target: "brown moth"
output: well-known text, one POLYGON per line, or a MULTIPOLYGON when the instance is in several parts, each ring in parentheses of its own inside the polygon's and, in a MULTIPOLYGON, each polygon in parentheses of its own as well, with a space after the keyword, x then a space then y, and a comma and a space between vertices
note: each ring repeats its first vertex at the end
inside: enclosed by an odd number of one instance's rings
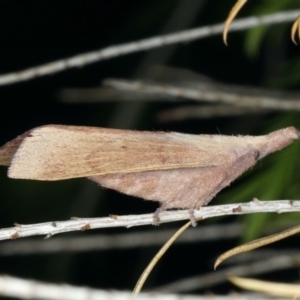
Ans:
POLYGON ((299 138, 299 131, 294 127, 277 130, 267 135, 259 136, 192 135, 173 132, 145 132, 102 128, 55 125, 46 125, 31 130, 18 137, 0 148, 0 164, 9 166, 8 177, 15 178, 42 180, 59 180, 78 177, 88 177, 104 187, 110 188, 126 194, 136 196, 146 200, 159 201, 161 205, 154 215, 154 223, 157 223, 159 214, 163 210, 174 208, 189 208, 191 219, 195 225, 193 210, 209 203, 215 195, 244 172, 251 167, 260 159, 273 152, 280 150, 299 138))

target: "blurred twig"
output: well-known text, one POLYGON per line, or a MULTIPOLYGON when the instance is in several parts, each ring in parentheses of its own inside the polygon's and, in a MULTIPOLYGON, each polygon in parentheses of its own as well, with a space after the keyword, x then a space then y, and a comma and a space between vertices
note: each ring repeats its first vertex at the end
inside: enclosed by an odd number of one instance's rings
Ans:
MULTIPOLYGON (((39 282, 37 281, 2 275, 0 277, 0 295, 5 296, 23 299, 33 299, 66 300, 101 300, 105 299, 114 300, 129 300, 133 299, 138 300, 148 300, 152 299, 163 300, 194 300, 198 299, 202 300, 211 299, 211 295, 206 296, 176 295, 161 295, 153 293, 144 293, 134 296, 129 292, 93 289, 92 288, 72 286, 65 284, 54 284, 39 282)), ((233 298, 230 296, 214 296, 213 299, 218 300, 229 300, 233 298)), ((238 299, 244 300, 252 298, 240 295, 238 299)))
POLYGON ((232 283, 241 288, 252 291, 258 292, 277 297, 284 297, 292 299, 297 299, 300 294, 300 287, 298 283, 294 284, 289 284, 278 282, 273 282, 248 278, 243 278, 234 276, 230 276, 229 279, 232 283))
POLYGON ((300 109, 300 92, 287 92, 283 90, 279 90, 226 84, 218 82, 201 74, 198 74, 188 70, 175 68, 164 66, 154 66, 145 81, 130 81, 111 79, 105 80, 102 87, 89 89, 64 89, 59 93, 59 97, 62 101, 69 102, 100 102, 123 101, 138 101, 139 103, 145 101, 178 101, 183 98, 196 101, 206 101, 213 102, 215 105, 203 105, 199 106, 191 105, 182 106, 164 111, 158 114, 158 120, 161 122, 178 121, 190 118, 205 118, 214 117, 235 116, 254 113, 267 113, 273 110, 300 109), (225 101, 226 105, 216 103, 225 101))
MULTIPOLYGON (((201 89, 177 87, 173 85, 153 84, 142 81, 132 81, 116 79, 108 79, 103 82, 105 86, 113 87, 120 90, 150 94, 155 98, 158 94, 159 97, 168 96, 179 99, 184 98, 196 101, 216 103, 224 103, 232 105, 247 107, 280 110, 300 110, 300 101, 298 100, 300 97, 299 93, 295 94, 289 93, 289 95, 294 95, 295 99, 284 99, 283 102, 281 95, 276 98, 276 96, 251 95, 251 93, 241 93, 233 89, 231 92, 226 90, 210 88, 201 89)), ((256 88, 254 92, 258 92, 256 88)))
POLYGON ((200 118, 230 117, 235 116, 239 116, 248 114, 267 113, 271 110, 259 110, 254 107, 237 107, 229 105, 203 105, 199 106, 191 105, 189 106, 182 106, 175 108, 162 111, 157 114, 157 120, 160 122, 167 122, 182 121, 187 119, 200 118))
POLYGON ((174 282, 160 286, 151 290, 158 292, 172 293, 185 292, 190 292, 194 290, 202 289, 210 287, 217 284, 224 283, 227 279, 228 274, 233 274, 237 276, 243 276, 263 274, 293 267, 299 267, 300 259, 300 255, 286 256, 288 255, 284 255, 266 259, 261 260, 253 263, 241 264, 237 266, 227 268, 221 271, 213 272, 207 274, 178 280, 174 282))
MULTIPOLYGON (((0 76, 0 85, 6 85, 28 80, 64 71, 71 68, 78 67, 82 67, 89 64, 95 63, 99 61, 133 53, 165 46, 181 42, 187 42, 211 36, 222 33, 223 29, 223 23, 206 26, 197 29, 193 29, 154 37, 115 46, 112 46, 99 50, 77 55, 72 57, 48 63, 38 66, 19 71, 6 74, 0 76)), ((279 23, 289 22, 297 18, 300 13, 300 10, 293 10, 264 16, 244 18, 233 22, 231 25, 231 31, 239 31, 258 26, 265 25, 269 25, 279 23)))

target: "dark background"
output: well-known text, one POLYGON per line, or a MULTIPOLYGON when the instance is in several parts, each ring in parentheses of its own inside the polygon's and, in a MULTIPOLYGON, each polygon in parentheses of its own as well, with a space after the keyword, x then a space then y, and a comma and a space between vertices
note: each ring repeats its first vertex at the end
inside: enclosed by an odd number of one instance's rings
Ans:
MULTIPOLYGON (((85 103, 80 104, 62 103, 57 96, 61 88, 79 88, 99 86, 101 80, 111 77, 130 79, 140 77, 151 65, 160 64, 187 69, 206 75, 225 83, 292 89, 298 89, 297 68, 299 48, 290 41, 290 24, 282 24, 267 29, 260 43, 255 46, 256 54, 248 55, 246 45, 249 31, 229 34, 229 47, 225 46, 220 35, 164 48, 122 56, 28 81, 0 87, 1 111, 0 124, 1 128, 0 143, 4 143, 31 128, 46 124, 60 124, 127 128, 141 130, 156 130, 177 131, 189 133, 258 134, 290 125, 300 126, 298 113, 292 112, 247 115, 243 117, 199 119, 181 122, 157 123, 155 114, 163 109, 179 105, 165 102, 85 103), (293 69, 289 68, 293 62, 293 69)), ((1 2, 0 17, 0 73, 4 74, 106 47, 166 33, 217 23, 224 21, 234 1, 207 0, 123 1, 23 1, 12 0, 1 2), (179 17, 172 24, 168 23, 175 14, 179 17), (180 6, 185 8, 176 12, 180 6)), ((0 223, 3 228, 12 226, 14 222, 26 224, 68 219, 72 216, 85 217, 147 213, 154 211, 158 205, 118 194, 113 191, 104 190, 86 179, 77 179, 58 182, 38 182, 7 179, 5 167, 0 168, 0 223)), ((0 256, 0 273, 52 282, 63 282, 106 289, 132 289, 140 274, 160 247, 154 247, 116 250, 46 254, 0 256)), ((238 238, 234 240, 174 245, 159 264, 147 283, 148 288, 191 276, 213 272, 213 260, 224 251, 240 242, 238 238)), ((178 229, 181 223, 134 229, 108 229, 66 234, 62 236, 74 236, 123 233, 140 230, 142 240, 144 231, 162 231, 168 228, 178 229)), ((259 13, 270 4, 270 12, 290 8, 296 8, 295 1, 288 1, 279 8, 272 8, 270 1, 250 1, 239 16, 248 16, 259 13)), ((290 196, 297 200, 299 174, 293 169, 292 189, 287 186, 267 199, 283 199, 290 196)), ((233 191, 236 198, 217 197, 214 203, 233 200, 238 202, 249 201, 253 196, 261 197, 259 191, 255 190, 245 198, 233 191)), ((282 280, 297 280, 297 270, 293 269, 288 276, 282 271, 272 275, 268 274, 264 278, 282 280)), ((219 220, 203 221, 198 227, 218 222, 228 223, 232 221, 253 223, 254 219, 238 218, 227 218, 219 220)), ((233 186, 233 190, 241 184, 251 185, 255 172, 264 167, 261 165, 233 186)), ((217 293, 230 291, 233 287, 227 284, 204 289, 217 293)), ((262 221, 261 227, 272 226, 269 219, 262 221)), ((281 245, 281 247, 291 247, 295 238, 281 245)), ((291 157, 288 163, 296 166, 295 157, 291 157)), ((12 244, 16 241, 7 241, 12 244)))

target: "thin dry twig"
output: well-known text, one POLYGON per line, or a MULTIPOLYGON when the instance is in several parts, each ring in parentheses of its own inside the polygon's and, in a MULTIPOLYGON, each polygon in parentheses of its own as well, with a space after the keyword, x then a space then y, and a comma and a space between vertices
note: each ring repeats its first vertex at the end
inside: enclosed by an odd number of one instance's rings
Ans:
POLYGON ((278 297, 284 297, 288 298, 295 299, 299 298, 300 294, 300 288, 299 284, 286 284, 278 282, 272 282, 252 279, 250 278, 242 278, 234 276, 229 276, 229 280, 236 285, 241 288, 253 291, 255 291, 278 297))
POLYGON ((240 245, 229 250, 224 253, 218 257, 215 263, 214 268, 215 270, 219 264, 232 256, 245 252, 250 251, 257 248, 262 247, 286 238, 296 234, 300 232, 300 226, 298 225, 296 226, 277 233, 264 237, 251 241, 242 245, 240 245))
MULTIPOLYGON (((234 256, 229 260, 224 261, 223 264, 225 266, 234 266, 232 265, 255 263, 255 262, 271 258, 272 257, 281 257, 283 256, 292 257, 296 259, 298 257, 300 263, 299 250, 296 248, 292 249, 286 248, 280 248, 280 251, 276 248, 270 248, 264 247, 266 248, 259 249, 255 249, 255 251, 247 252, 245 252, 237 256, 234 256)), ((265 271, 268 272, 268 270, 265 271)))
POLYGON ((235 17, 239 11, 247 1, 248 0, 238 0, 234 6, 232 8, 226 20, 224 25, 223 36, 223 40, 226 46, 227 44, 228 46, 227 41, 227 35, 229 28, 230 25, 232 21, 235 17))
MULTIPOLYGON (((2 229, 0 231, 0 240, 13 239, 30 236, 40 235, 44 235, 48 238, 56 234, 67 232, 100 228, 117 227, 125 227, 127 228, 135 226, 151 225, 153 221, 153 212, 152 214, 117 216, 101 218, 78 218, 67 221, 58 221, 27 225, 17 224, 15 227, 2 229)), ((260 201, 256 200, 247 203, 243 203, 211 206, 207 207, 203 207, 199 210, 195 210, 194 215, 196 219, 206 219, 218 216, 248 214, 252 213, 271 212, 280 213, 300 211, 300 201, 282 200, 260 201)), ((190 219, 190 215, 188 210, 180 210, 176 211, 165 211, 160 214, 160 223, 164 223, 190 219)))
POLYGON ((118 89, 132 92, 135 91, 142 93, 150 94, 154 96, 159 95, 160 97, 163 95, 179 98, 185 98, 196 101, 205 102, 203 101, 214 103, 224 103, 237 106, 263 108, 263 109, 286 110, 300 110, 300 101, 296 98, 282 101, 281 98, 253 95, 255 96, 239 93, 234 90, 231 92, 209 89, 202 89, 204 90, 189 88, 179 87, 172 85, 153 84, 142 81, 132 81, 117 79, 108 79, 104 81, 104 85, 118 89))
POLYGON ((133 291, 133 294, 139 294, 144 284, 154 267, 166 252, 170 247, 176 240, 192 223, 193 222, 189 221, 183 226, 173 234, 171 238, 167 240, 167 241, 161 248, 151 261, 143 272, 138 281, 133 291))
MULTIPOLYGON (((70 58, 63 59, 20 71, 10 73, 0 76, 0 85, 6 85, 28 80, 64 71, 71 68, 78 67, 82 67, 89 64, 95 63, 99 61, 133 53, 141 51, 148 50, 169 45, 182 42, 187 42, 219 34, 223 32, 223 23, 219 24, 213 25, 203 27, 150 38, 119 45, 109 47, 99 50, 77 55, 70 58)), ((293 21, 300 14, 300 10, 294 10, 257 17, 252 17, 240 19, 231 23, 231 31, 239 31, 258 26, 264 25, 268 25, 293 21)))
POLYGON ((297 36, 299 40, 300 38, 300 17, 298 17, 294 23, 291 30, 291 38, 294 43, 295 44, 297 45, 298 44, 296 40, 296 38, 297 36))

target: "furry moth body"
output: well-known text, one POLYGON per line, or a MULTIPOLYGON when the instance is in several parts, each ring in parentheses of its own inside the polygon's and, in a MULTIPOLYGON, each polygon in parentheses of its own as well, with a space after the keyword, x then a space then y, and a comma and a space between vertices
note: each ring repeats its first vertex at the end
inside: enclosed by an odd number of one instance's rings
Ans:
POLYGON ((58 125, 46 125, 31 130, 18 137, 0 148, 0 164, 9 166, 8 177, 15 178, 42 180, 58 180, 79 177, 88 177, 104 187, 110 188, 126 194, 136 196, 146 200, 159 201, 161 205, 154 215, 154 222, 158 222, 158 216, 161 211, 171 208, 186 208, 190 209, 191 218, 194 223, 193 210, 207 204, 220 191, 253 165, 260 159, 273 152, 280 150, 299 138, 299 131, 294 127, 284 128, 262 136, 191 135, 172 132, 145 132, 89 127, 82 127, 58 125))

